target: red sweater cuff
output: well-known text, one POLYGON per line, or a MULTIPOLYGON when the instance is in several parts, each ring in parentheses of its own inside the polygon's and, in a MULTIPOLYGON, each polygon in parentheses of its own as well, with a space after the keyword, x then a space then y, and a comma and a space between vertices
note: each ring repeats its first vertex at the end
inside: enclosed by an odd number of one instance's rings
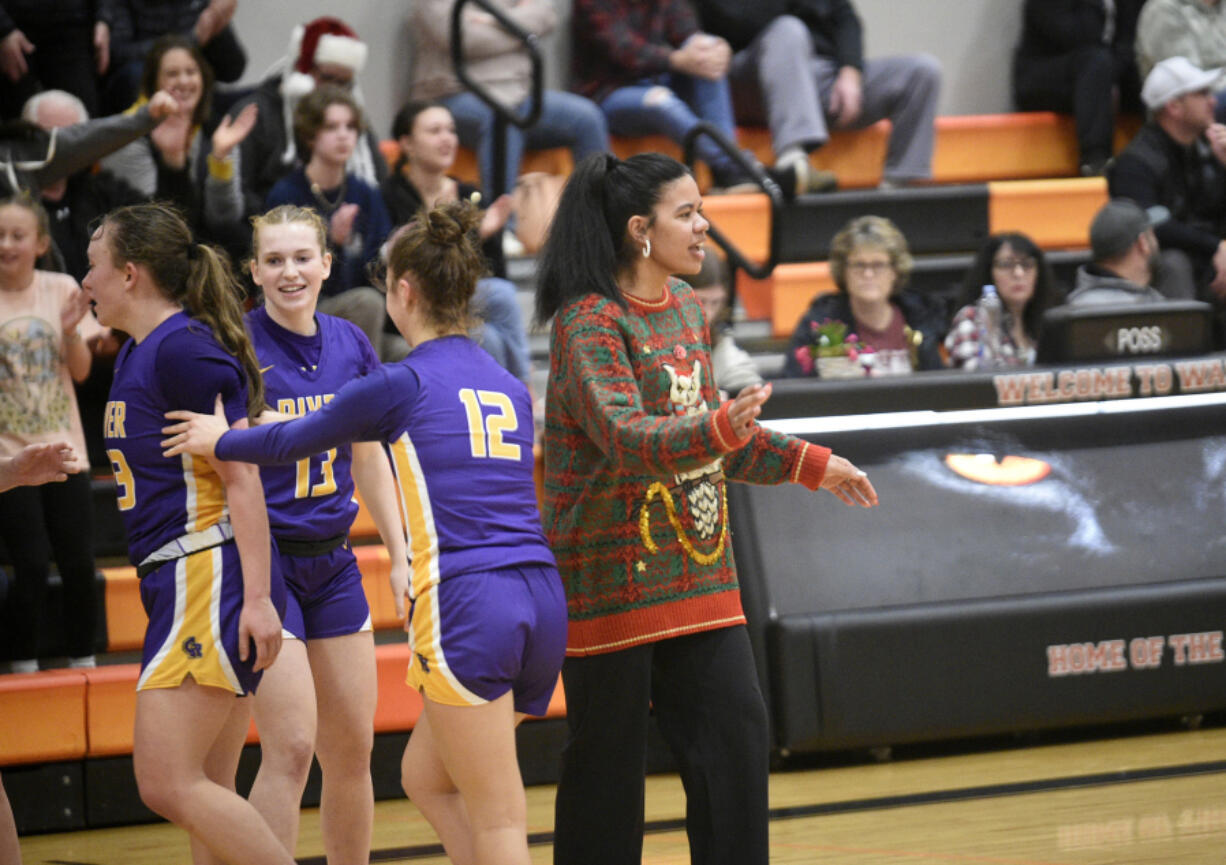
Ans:
POLYGON ((731 401, 725 401, 713 414, 713 420, 716 439, 720 448, 726 453, 737 450, 749 443, 756 431, 756 425, 751 428, 749 434, 743 438, 738 438, 729 417, 731 401))
POLYGON ((829 459, 832 453, 831 449, 805 442, 801 454, 794 467, 791 480, 815 491, 819 489, 824 476, 829 459))

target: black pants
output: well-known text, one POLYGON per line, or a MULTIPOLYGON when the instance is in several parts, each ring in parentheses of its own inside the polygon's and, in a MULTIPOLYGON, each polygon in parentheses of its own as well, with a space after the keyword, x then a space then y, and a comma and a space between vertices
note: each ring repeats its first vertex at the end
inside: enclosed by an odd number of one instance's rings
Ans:
POLYGON ((563 669, 569 731, 557 793, 554 865, 640 865, 644 824, 644 780, 649 711, 652 706, 660 728, 679 764, 687 799, 686 825, 693 865, 765 865, 768 861, 768 807, 769 741, 767 718, 746 629, 741 626, 681 637, 607 654, 565 660, 563 669))
POLYGON ((71 658, 94 654, 97 607, 93 550, 92 505, 88 472, 70 476, 67 481, 35 487, 19 487, 0 494, 0 536, 9 554, 15 579, 2 610, 3 631, 13 658, 38 658, 39 641, 42 636, 49 564, 53 553, 63 584, 65 650, 71 658))
POLYGON ((1014 74, 1014 94, 1017 107, 1024 111, 1046 110, 1074 114, 1081 163, 1085 165, 1108 159, 1112 156, 1117 85, 1121 112, 1139 112, 1139 77, 1135 64, 1122 62, 1105 46, 1087 46, 1065 55, 1017 58, 1014 74))

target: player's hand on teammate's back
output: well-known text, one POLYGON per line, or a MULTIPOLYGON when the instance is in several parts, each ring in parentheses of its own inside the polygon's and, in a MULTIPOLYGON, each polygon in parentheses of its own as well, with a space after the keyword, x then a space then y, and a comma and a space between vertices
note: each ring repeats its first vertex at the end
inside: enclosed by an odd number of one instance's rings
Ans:
POLYGON ((206 457, 214 457, 217 442, 223 434, 229 430, 230 426, 225 416, 221 396, 217 395, 215 402, 215 410, 211 416, 183 410, 167 412, 165 418, 180 422, 162 428, 163 434, 170 436, 161 442, 164 456, 171 457, 186 453, 206 457))

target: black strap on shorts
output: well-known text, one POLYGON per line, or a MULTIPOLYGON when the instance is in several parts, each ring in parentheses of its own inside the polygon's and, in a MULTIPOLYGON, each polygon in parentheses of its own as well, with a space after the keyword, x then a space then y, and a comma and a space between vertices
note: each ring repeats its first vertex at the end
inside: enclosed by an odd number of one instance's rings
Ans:
POLYGON ((311 557, 325 555, 343 546, 347 540, 347 534, 341 534, 330 538, 318 540, 291 539, 276 537, 276 544, 280 553, 286 554, 297 557, 311 557))
POLYGON ((167 563, 176 561, 181 558, 219 546, 229 541, 231 539, 224 539, 203 547, 191 551, 182 555, 155 561, 147 561, 143 562, 136 567, 138 579, 142 579, 155 571, 167 563))

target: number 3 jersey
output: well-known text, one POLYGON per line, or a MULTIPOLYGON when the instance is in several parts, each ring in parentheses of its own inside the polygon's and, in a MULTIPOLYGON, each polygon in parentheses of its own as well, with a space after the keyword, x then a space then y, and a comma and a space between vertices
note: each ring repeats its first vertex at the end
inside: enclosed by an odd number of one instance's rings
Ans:
POLYGON ((401 363, 384 365, 363 378, 346 384, 325 406, 296 420, 226 433, 217 445, 218 457, 267 464, 292 461, 350 441, 377 440, 388 443, 409 533, 413 597, 452 576, 527 564, 554 564, 554 557, 544 537, 535 494, 531 401, 525 385, 501 368, 485 351, 464 336, 445 336, 421 344, 401 363))
MULTIPOLYGON (((323 314, 316 314, 317 332, 307 337, 282 327, 270 317, 265 307, 257 308, 247 315, 247 323, 258 359, 265 390, 265 402, 275 411, 297 417, 319 409, 331 401, 344 384, 375 370, 380 365, 367 337, 356 326, 347 321, 323 314)), ((349 442, 311 454, 290 464, 261 467, 261 474, 272 533, 279 538, 315 540, 347 534, 358 511, 351 472, 352 452, 349 442)))
POLYGON ((247 386, 240 363, 217 342, 208 326, 180 311, 161 323, 138 344, 130 339, 118 354, 104 421, 105 443, 115 476, 119 508, 125 522, 130 560, 136 565, 166 543, 191 533, 207 530, 228 517, 224 486, 206 459, 185 454, 170 458, 162 456, 162 428, 169 423, 163 413, 177 408, 213 414, 215 397, 221 393, 227 419, 232 423, 247 416, 247 386))

